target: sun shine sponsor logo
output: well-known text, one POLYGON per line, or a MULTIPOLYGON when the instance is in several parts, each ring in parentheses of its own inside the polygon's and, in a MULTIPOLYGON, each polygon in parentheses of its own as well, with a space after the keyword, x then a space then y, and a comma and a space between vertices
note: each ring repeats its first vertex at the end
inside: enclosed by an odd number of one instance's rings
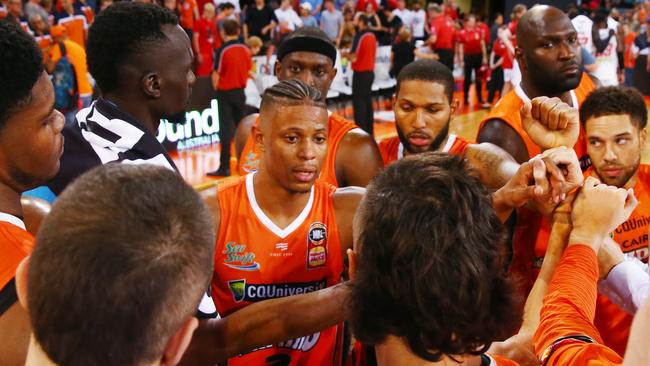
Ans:
POLYGON ((226 256, 223 263, 228 267, 239 270, 248 271, 259 271, 261 266, 255 259, 256 255, 252 252, 246 252, 246 244, 238 244, 235 242, 227 242, 222 253, 222 254, 226 256))

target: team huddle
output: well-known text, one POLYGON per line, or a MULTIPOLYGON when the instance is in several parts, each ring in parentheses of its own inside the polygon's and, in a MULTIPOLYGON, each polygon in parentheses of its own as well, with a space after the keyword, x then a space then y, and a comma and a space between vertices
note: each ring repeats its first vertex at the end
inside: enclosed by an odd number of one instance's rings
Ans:
POLYGON ((644 365, 650 362, 647 338, 650 315, 647 232, 650 214, 650 169, 639 161, 646 142, 647 109, 642 95, 627 87, 601 87, 599 80, 583 72, 576 31, 565 13, 551 6, 534 6, 518 20, 516 57, 522 74, 521 84, 504 96, 479 127, 477 141, 467 140, 448 131, 459 102, 453 98, 454 79, 450 70, 435 60, 418 60, 407 65, 398 73, 393 104, 397 136, 377 144, 371 136, 327 108, 325 98, 335 75, 336 48, 320 29, 304 27, 291 32, 279 46, 275 69, 279 82, 265 90, 258 113, 240 121, 234 143, 241 178, 200 194, 187 185, 155 135, 160 119, 182 122, 194 78, 191 42, 169 10, 145 3, 118 2, 101 12, 88 31, 88 68, 103 94, 64 128, 64 116, 54 109, 54 92, 39 49, 30 36, 13 24, 0 22, 0 338, 0 365, 429 365, 644 365), (58 197, 49 214, 21 195, 24 191, 47 185, 58 197))

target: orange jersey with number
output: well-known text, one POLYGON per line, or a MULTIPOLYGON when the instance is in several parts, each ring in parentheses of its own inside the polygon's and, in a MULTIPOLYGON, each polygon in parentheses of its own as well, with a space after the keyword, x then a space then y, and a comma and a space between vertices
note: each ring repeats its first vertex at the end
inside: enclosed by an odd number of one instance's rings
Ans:
POLYGON ((32 252, 34 244, 34 237, 24 229, 6 221, 0 221, 0 291, 12 280, 14 279, 16 270, 21 261, 32 252))
MULTIPOLYGON (((385 166, 387 166, 391 163, 400 159, 404 156, 403 147, 399 138, 400 137, 395 136, 390 138, 382 140, 378 145, 381 156, 385 166)), ((441 151, 454 155, 461 155, 465 153, 468 145, 473 144, 472 142, 454 134, 450 134, 445 145, 441 151)))
MULTIPOLYGON (((622 224, 611 234, 614 241, 618 243, 622 251, 628 256, 635 257, 647 263, 649 250, 648 243, 648 230, 650 222, 650 165, 640 164, 637 173, 637 182, 633 188, 639 204, 627 220, 622 224)), ((598 295, 594 324, 599 331, 605 344, 619 354, 624 354, 629 336, 631 324, 633 317, 622 310, 605 296, 598 295)), ((536 262, 541 264, 545 253, 550 233, 550 223, 545 219, 541 225, 535 248, 536 262)), ((584 174, 585 178, 591 176, 598 177, 591 167, 584 174)))
MULTIPOLYGON (((338 187, 339 183, 336 177, 336 157, 339 145, 344 136, 353 129, 358 128, 357 125, 334 113, 329 112, 328 127, 328 148, 327 153, 322 165, 319 179, 338 187)), ((238 162, 237 169, 239 175, 245 175, 257 170, 260 162, 261 154, 254 143, 252 134, 249 135, 238 162)), ((259 115, 255 123, 259 126, 259 115)))
MULTIPOLYGON (((284 229, 277 227, 258 206, 253 187, 254 174, 249 174, 235 183, 220 188, 218 194, 221 216, 220 227, 215 250, 215 268, 211 286, 212 294, 220 314, 227 315, 255 302, 316 291, 339 283, 343 268, 338 230, 333 203, 334 186, 317 180, 311 191, 308 203, 296 219, 284 229)), ((229 365, 334 365, 339 363, 341 334, 339 328, 335 326, 311 335, 260 348, 245 354, 229 359, 229 365)), ((309 316, 309 314, 295 314, 295 316, 309 316)))

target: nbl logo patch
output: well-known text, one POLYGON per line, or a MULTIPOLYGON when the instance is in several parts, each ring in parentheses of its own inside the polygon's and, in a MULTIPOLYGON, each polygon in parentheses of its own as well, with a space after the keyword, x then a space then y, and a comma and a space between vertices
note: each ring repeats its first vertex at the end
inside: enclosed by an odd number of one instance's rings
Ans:
POLYGON ((324 267, 327 261, 327 244, 326 246, 327 232, 326 225, 320 222, 311 223, 307 237, 307 248, 306 263, 307 269, 315 269, 324 267))

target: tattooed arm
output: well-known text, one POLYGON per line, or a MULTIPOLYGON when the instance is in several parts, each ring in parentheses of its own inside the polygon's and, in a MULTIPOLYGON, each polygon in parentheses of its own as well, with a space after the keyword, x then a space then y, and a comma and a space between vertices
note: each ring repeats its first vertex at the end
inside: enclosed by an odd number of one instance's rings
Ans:
POLYGON ((518 169, 519 165, 510 154, 501 148, 491 143, 483 143, 479 144, 469 145, 465 153, 465 157, 472 167, 479 173, 479 177, 482 183, 489 188, 493 189, 497 189, 503 186, 514 176, 518 169))

